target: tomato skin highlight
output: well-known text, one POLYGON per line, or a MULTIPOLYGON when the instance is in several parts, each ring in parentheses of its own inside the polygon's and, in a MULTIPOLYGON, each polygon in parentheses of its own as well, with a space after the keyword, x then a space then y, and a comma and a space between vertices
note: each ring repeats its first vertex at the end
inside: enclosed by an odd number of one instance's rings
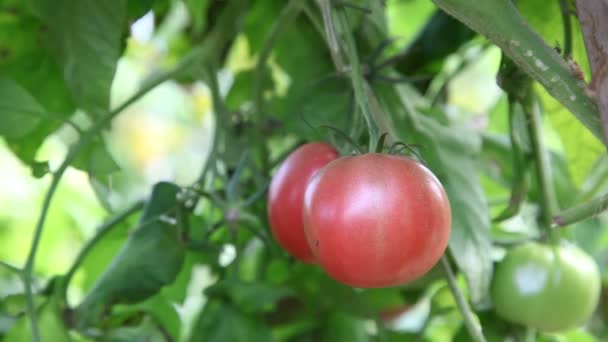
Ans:
POLYGON ((315 259, 307 242, 304 230, 302 211, 305 190, 309 181, 317 171, 333 160, 339 157, 339 152, 329 144, 314 142, 300 146, 284 160, 273 177, 269 189, 267 208, 268 217, 273 235, 280 245, 293 256, 304 262, 313 263, 315 259))
POLYGON ((553 246, 540 244, 536 242, 530 242, 512 248, 498 265, 494 274, 491 294, 497 314, 507 320, 525 325, 547 332, 561 331, 575 328, 590 318, 598 303, 601 286, 601 280, 598 266, 592 258, 573 244, 564 244, 553 246))
POLYGON ((409 282, 428 272, 441 257, 447 246, 451 229, 451 210, 447 196, 440 182, 426 167, 410 158, 399 156, 372 153, 358 156, 340 158, 328 164, 310 182, 305 195, 304 213, 305 229, 309 243, 320 265, 336 280, 355 287, 369 288, 395 286, 409 282))

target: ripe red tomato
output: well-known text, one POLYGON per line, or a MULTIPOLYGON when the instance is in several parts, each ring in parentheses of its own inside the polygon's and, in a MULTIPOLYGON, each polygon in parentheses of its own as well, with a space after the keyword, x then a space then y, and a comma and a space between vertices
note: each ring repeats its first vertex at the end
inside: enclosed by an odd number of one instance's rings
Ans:
POLYGON ((316 172, 331 161, 339 157, 338 151, 328 144, 316 142, 303 145, 290 154, 283 162, 274 176, 270 184, 267 209, 272 232, 275 238, 282 247, 295 257, 305 262, 314 262, 314 257, 305 237, 302 214, 305 189, 309 181, 316 172))
POLYGON ((451 211, 446 193, 437 178, 423 165, 409 158, 382 154, 366 154, 358 156, 340 158, 328 164, 310 181, 305 195, 304 212, 305 229, 309 243, 318 262, 333 279, 355 287, 383 287, 399 285, 413 280, 428 272, 439 259, 447 246, 451 228, 451 211))

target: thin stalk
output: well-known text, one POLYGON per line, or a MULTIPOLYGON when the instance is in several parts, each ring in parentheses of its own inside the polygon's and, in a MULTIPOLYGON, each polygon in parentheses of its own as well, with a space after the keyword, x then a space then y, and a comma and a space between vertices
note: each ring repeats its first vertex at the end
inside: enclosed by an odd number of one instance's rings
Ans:
POLYGON ((18 275, 21 275, 22 273, 22 269, 21 269, 6 262, 2 261, 0 261, 0 266, 1 266, 14 273, 18 275))
POLYGON ((215 162, 216 155, 218 154, 218 147, 223 138, 224 133, 227 129, 227 124, 225 121, 228 115, 228 112, 225 107, 219 89, 219 83, 217 77, 217 72, 215 66, 209 65, 204 70, 204 77, 206 80, 211 93, 214 118, 214 135, 211 144, 210 153, 198 179, 196 183, 204 186, 207 174, 215 162))
POLYGON ((475 322, 471 309, 459 288, 456 282, 455 276, 453 271, 445 254, 441 259, 441 265, 448 283, 450 289, 456 302, 458 308, 463 318, 466 327, 473 342, 485 342, 486 340, 478 323, 475 322))
POLYGON ((345 64, 342 58, 340 44, 336 35, 335 26, 333 22, 333 10, 331 0, 318 0, 323 20, 323 24, 325 29, 326 37, 331 56, 335 66, 340 74, 345 68, 345 64))
POLYGON ((571 15, 570 10, 568 4, 568 0, 559 0, 560 9, 561 9, 562 18, 564 35, 563 40, 564 47, 563 48, 563 56, 567 57, 571 56, 572 48, 572 34, 571 15))
POLYGON ((63 281, 64 299, 67 295, 67 288, 74 274, 94 246, 109 232, 120 223, 133 214, 143 208, 144 201, 138 201, 102 224, 97 230, 94 236, 83 246, 75 260, 68 271, 65 275, 63 281))
POLYGON ((565 226, 596 216, 608 208, 608 194, 592 199, 592 200, 575 206, 565 210, 555 215, 552 220, 552 227, 555 228, 565 226))
POLYGON ((337 14, 337 20, 345 39, 346 51, 351 70, 350 77, 353 87, 356 101, 362 112, 368 128, 369 138, 369 150, 373 152, 373 147, 378 140, 378 130, 373 119, 369 102, 365 87, 365 80, 363 76, 355 42, 350 30, 346 10, 342 9, 337 14))
POLYGON ((152 79, 148 83, 144 84, 142 88, 128 99, 124 103, 101 118, 81 135, 78 142, 70 148, 67 155, 59 167, 53 174, 51 184, 45 196, 40 214, 35 229, 26 263, 23 270, 23 279, 26 295, 26 312, 31 324, 32 338, 33 342, 40 342, 40 334, 36 315, 32 289, 33 273, 36 256, 50 205, 60 181, 67 168, 75 159, 78 155, 80 151, 118 115, 128 107, 161 83, 172 78, 187 67, 201 55, 205 51, 201 48, 195 49, 176 66, 152 79))
POLYGON ((526 118, 528 132, 532 145, 532 153, 534 157, 535 163, 536 176, 540 193, 541 217, 544 228, 549 232, 551 226, 553 221, 553 214, 557 209, 557 204, 552 180, 550 163, 547 149, 544 145, 542 137, 542 121, 539 104, 535 98, 531 87, 522 103, 526 118))

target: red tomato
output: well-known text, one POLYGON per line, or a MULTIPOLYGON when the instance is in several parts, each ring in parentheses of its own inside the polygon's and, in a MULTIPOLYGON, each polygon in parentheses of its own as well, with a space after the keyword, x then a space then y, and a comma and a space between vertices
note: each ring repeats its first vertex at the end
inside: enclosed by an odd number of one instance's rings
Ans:
POLYGON ((355 287, 385 287, 398 285, 414 280, 429 271, 439 259, 447 247, 451 228, 451 211, 446 193, 437 178, 423 165, 409 158, 382 154, 365 154, 358 156, 340 158, 330 163, 311 180, 305 194, 304 215, 305 229, 309 243, 318 262, 330 276, 339 281, 355 287))
POLYGON ((268 215, 273 235, 282 247, 295 257, 305 262, 315 262, 311 249, 308 245, 304 231, 302 211, 305 190, 309 181, 316 172, 331 161, 339 157, 338 151, 328 144, 316 142, 303 145, 297 149, 285 159, 272 179, 269 190, 268 203, 268 215))

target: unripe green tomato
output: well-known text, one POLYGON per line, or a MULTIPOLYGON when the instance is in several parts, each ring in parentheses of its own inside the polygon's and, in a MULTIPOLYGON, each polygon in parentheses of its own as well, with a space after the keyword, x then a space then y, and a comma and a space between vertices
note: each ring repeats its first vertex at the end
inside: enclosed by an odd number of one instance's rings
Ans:
POLYGON ((502 262, 498 265, 493 279, 492 296, 496 312, 506 320, 525 325, 547 332, 561 331, 577 327, 589 319, 598 303, 601 282, 598 267, 594 260, 587 254, 573 244, 545 245, 534 242, 529 242, 511 249, 502 262))

